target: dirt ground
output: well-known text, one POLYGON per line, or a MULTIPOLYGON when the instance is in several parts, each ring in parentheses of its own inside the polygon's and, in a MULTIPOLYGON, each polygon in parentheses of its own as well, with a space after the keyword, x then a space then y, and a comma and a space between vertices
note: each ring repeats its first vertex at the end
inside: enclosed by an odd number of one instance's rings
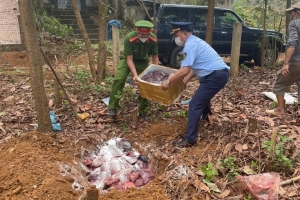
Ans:
MULTIPOLYGON (((232 196, 242 200, 248 194, 236 188, 236 184, 220 179, 215 183, 221 188, 221 194, 209 194, 209 190, 199 183, 198 179, 204 179, 199 170, 202 164, 211 161, 216 157, 223 158, 229 154, 240 158, 245 166, 249 161, 242 159, 246 156, 258 157, 257 136, 262 140, 269 138, 272 132, 272 127, 281 125, 284 133, 294 139, 296 148, 300 143, 298 123, 299 114, 293 107, 289 108, 289 115, 283 120, 279 118, 271 119, 262 114, 270 102, 265 100, 258 92, 253 92, 259 87, 264 90, 271 86, 246 85, 241 81, 245 88, 239 88, 235 95, 229 94, 230 88, 226 88, 226 92, 220 93, 214 98, 212 110, 216 116, 209 122, 200 122, 200 134, 197 146, 189 149, 179 149, 172 147, 171 142, 179 138, 186 132, 187 118, 181 113, 189 107, 175 103, 161 111, 153 108, 150 121, 139 120, 139 124, 133 124, 130 112, 130 105, 122 111, 122 116, 115 124, 107 115, 107 108, 101 100, 102 96, 86 97, 89 95, 77 95, 76 110, 90 112, 90 117, 84 125, 80 125, 72 115, 70 110, 62 107, 52 107, 58 115, 63 131, 45 134, 34 131, 33 124, 37 122, 34 113, 34 102, 29 89, 30 84, 26 81, 29 76, 29 64, 28 55, 24 52, 5 52, 0 54, 0 129, 0 155, 2 159, 0 166, 0 200, 61 199, 72 200, 85 198, 87 189, 91 189, 91 185, 88 183, 86 171, 82 168, 83 154, 92 151, 96 145, 115 137, 122 137, 130 140, 134 149, 147 157, 156 174, 156 179, 141 188, 124 191, 111 191, 100 194, 98 199, 161 199, 222 199, 228 196, 232 196), (259 132, 252 133, 246 136, 245 123, 246 115, 259 118, 259 132), (188 167, 194 174, 186 179, 176 179, 174 174, 167 173, 176 168, 176 166, 188 167), (225 112, 221 112, 222 96, 229 102, 225 104, 225 112), (177 114, 166 117, 165 112, 172 112, 177 114), (86 102, 93 102, 91 109, 86 102), (243 145, 243 150, 238 149, 238 145, 243 145), (241 103, 247 106, 242 108, 241 103), (230 190, 224 189, 229 186, 230 190), (289 128, 285 127, 287 123, 289 128)), ((299 199, 299 185, 296 184, 285 189, 287 193, 282 193, 282 199, 299 199)), ((74 65, 87 65, 88 61, 86 54, 72 59, 74 65)), ((283 180, 300 174, 298 163, 289 174, 281 173, 283 180)), ((182 95, 181 100, 188 99, 197 87, 197 83, 189 86, 188 90, 182 95)), ((273 71, 266 75, 266 80, 271 81, 273 71)), ((47 96, 54 91, 46 87, 47 96)), ((48 69, 45 77, 49 79, 51 73, 48 69)), ((107 64, 110 68, 112 61, 108 58, 107 64)), ((254 67, 249 74, 257 73, 254 67)), ((241 76, 249 76, 243 71, 241 76)), ((49 84, 50 80, 45 80, 45 85, 49 84)), ((258 81, 255 77, 252 81, 258 81)), ((70 97, 75 99, 76 95, 70 97)), ((293 91, 297 90, 292 86, 293 91)), ((131 105, 136 107, 136 103, 131 105)))
MULTIPOLYGON (((14 200, 27 199, 64 199, 69 200, 83 198, 85 195, 85 190, 91 187, 88 183, 85 172, 81 168, 79 164, 82 162, 80 149, 84 148, 93 148, 95 144, 89 139, 83 137, 69 138, 62 133, 54 133, 44 134, 34 131, 31 131, 17 135, 6 137, 4 143, 0 144, 0 154, 4 162, 0 163, 1 170, 0 175, 0 199, 9 199, 14 200), (76 178, 81 184, 81 188, 76 190, 72 187, 76 178), (65 172, 71 169, 68 173, 65 172)), ((149 143, 155 144, 165 137, 171 140, 174 135, 174 126, 178 127, 177 133, 183 133, 186 125, 186 119, 182 118, 177 118, 167 122, 158 121, 153 123, 150 127, 146 122, 143 127, 138 128, 134 131, 130 131, 122 136, 131 141, 134 148, 138 150, 142 155, 147 153, 144 147, 149 143)), ((156 179, 139 189, 134 189, 127 191, 110 191, 109 193, 100 195, 99 199, 137 199, 170 199, 162 183, 156 179)), ((0 63, 9 75, 11 71, 20 70, 24 70, 24 73, 28 74, 29 60, 28 55, 24 52, 4 52, 1 57, 0 63)), ((157 177, 162 174, 165 168, 170 162, 168 159, 161 159, 156 165, 156 173, 157 177)), ((87 55, 75 59, 75 62, 79 65, 87 62, 87 55)), ((107 134, 107 139, 114 136, 107 134)), ((67 134, 72 136, 72 133, 67 134)), ((3 105, 2 109, 5 110, 3 105)), ((27 129, 33 129, 28 127, 27 129)))

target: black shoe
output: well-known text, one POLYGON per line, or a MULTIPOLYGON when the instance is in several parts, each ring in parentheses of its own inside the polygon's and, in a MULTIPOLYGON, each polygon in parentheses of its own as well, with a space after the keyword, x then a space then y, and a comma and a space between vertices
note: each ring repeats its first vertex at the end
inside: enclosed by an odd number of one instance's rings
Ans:
POLYGON ((110 109, 109 112, 109 116, 113 118, 116 118, 117 113, 117 109, 110 109))
POLYGON ((139 117, 147 121, 148 119, 148 115, 146 114, 139 114, 139 117))
POLYGON ((173 142, 173 146, 182 148, 187 147, 191 147, 196 145, 196 140, 195 142, 189 141, 188 140, 184 138, 185 139, 180 140, 182 141, 177 142, 173 142))

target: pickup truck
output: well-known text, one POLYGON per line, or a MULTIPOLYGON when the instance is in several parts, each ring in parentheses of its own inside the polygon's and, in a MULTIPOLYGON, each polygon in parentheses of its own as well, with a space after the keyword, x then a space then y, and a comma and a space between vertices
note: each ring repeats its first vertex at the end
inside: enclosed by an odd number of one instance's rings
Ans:
MULTIPOLYGON (((156 4, 157 16, 157 33, 159 57, 161 63, 165 65, 169 65, 174 68, 179 68, 182 57, 181 52, 183 47, 180 47, 175 44, 174 39, 170 33, 172 28, 169 23, 175 21, 192 22, 191 28, 194 30, 193 34, 205 41, 207 15, 208 7, 206 6, 185 5, 177 4, 156 4)), ((233 10, 215 7, 214 12, 214 24, 212 46, 219 55, 223 57, 231 55, 231 51, 233 28, 233 24, 236 22, 242 22, 242 32, 240 52, 240 64, 246 61, 250 61, 253 59, 256 65, 261 65, 261 49, 263 30, 256 28, 248 27, 244 21, 233 10)), ((278 52, 285 52, 284 34, 276 31, 267 30, 264 51, 264 56, 263 63, 268 66, 275 63, 278 57, 278 52)), ((151 21, 153 20, 153 2, 144 0, 144 6, 150 6, 149 12, 151 19, 146 15, 145 19, 151 21)))

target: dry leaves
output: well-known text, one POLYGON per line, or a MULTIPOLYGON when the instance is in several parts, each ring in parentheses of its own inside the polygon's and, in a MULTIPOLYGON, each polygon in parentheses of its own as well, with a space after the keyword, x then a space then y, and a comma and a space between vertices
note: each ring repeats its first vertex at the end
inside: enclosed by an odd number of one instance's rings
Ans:
POLYGON ((237 144, 236 143, 235 148, 240 154, 243 150, 243 148, 241 144, 237 144))
POLYGON ((15 97, 13 96, 9 96, 7 97, 2 101, 6 102, 10 101, 15 97))

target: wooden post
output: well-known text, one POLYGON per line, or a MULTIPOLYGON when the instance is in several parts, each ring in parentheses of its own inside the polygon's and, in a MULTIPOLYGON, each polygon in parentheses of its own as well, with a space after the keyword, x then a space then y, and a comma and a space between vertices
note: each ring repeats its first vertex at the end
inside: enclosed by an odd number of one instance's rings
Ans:
POLYGON ((54 80, 54 84, 55 98, 55 105, 59 106, 60 105, 61 105, 62 100, 59 88, 59 84, 57 80, 55 78, 54 80))
POLYGON ((275 154, 276 139, 277 137, 277 128, 274 127, 272 131, 271 141, 272 143, 271 157, 274 158, 275 154))
POLYGON ((242 32, 242 23, 236 22, 235 22, 233 26, 232 46, 231 49, 230 66, 230 74, 234 76, 235 78, 238 74, 239 62, 240 53, 240 49, 242 32))
POLYGON ((256 132, 257 130, 257 120, 254 118, 249 117, 248 120, 248 131, 251 132, 256 132))
POLYGON ((112 27, 112 35, 113 51, 113 60, 114 74, 116 78, 117 72, 117 67, 119 63, 120 59, 120 53, 119 36, 119 31, 117 27, 113 26, 112 27))
POLYGON ((136 125, 138 121, 138 109, 136 108, 132 110, 134 111, 131 112, 132 116, 132 120, 134 125, 136 125))
POLYGON ((86 194, 86 200, 98 200, 99 192, 97 188, 96 190, 96 188, 93 184, 93 186, 90 187, 92 188, 88 188, 86 194))

